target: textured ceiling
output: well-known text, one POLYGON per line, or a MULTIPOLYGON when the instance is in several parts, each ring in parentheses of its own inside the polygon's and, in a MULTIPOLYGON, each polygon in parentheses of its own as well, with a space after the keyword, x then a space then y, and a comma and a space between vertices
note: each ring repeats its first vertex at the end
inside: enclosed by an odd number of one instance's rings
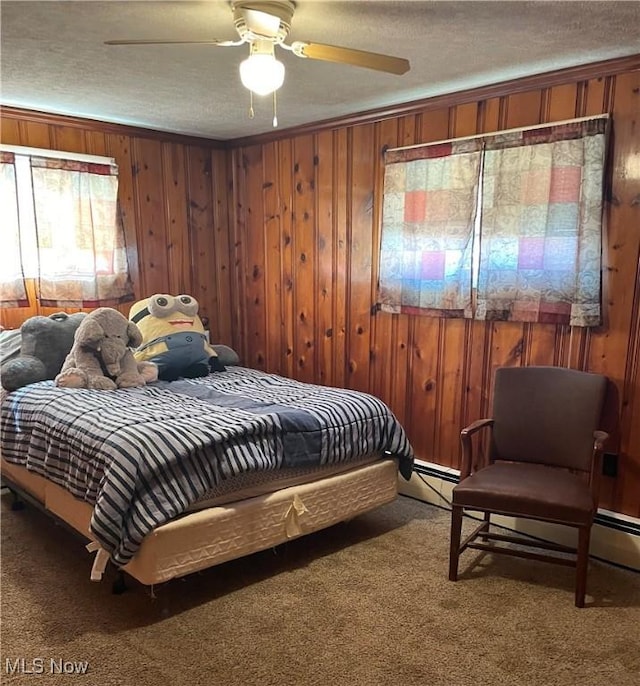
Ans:
MULTIPOLYGON (((237 39, 229 3, 221 0, 160 2, 76 1, 33 2, 1 0, 0 5, 1 100, 3 104, 219 139, 249 136, 272 130, 271 98, 255 98, 255 118, 248 117, 249 95, 239 82, 238 66, 248 53, 248 46, 221 48, 207 45, 105 46, 104 40, 123 38, 237 39)), ((278 91, 278 116, 281 129, 570 66, 640 53, 640 2, 534 2, 434 1, 424 2, 330 1, 298 0, 289 40, 306 40, 390 54, 410 59, 412 70, 400 77, 356 67, 298 58, 287 51, 276 49, 287 70, 284 86, 278 91)))

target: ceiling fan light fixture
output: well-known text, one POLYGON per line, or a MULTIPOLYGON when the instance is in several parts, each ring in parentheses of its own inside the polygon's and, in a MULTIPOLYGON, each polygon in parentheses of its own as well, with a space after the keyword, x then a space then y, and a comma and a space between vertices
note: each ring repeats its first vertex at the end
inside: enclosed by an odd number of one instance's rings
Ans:
POLYGON ((240 64, 240 77, 243 85, 255 94, 264 96, 273 93, 281 87, 284 81, 285 73, 285 65, 275 58, 272 43, 264 50, 254 44, 249 57, 240 64))
POLYGON ((236 41, 213 38, 192 40, 180 38, 158 39, 124 39, 104 41, 110 45, 123 45, 204 44, 221 47, 232 47, 249 44, 249 57, 238 66, 241 82, 250 91, 250 103, 249 116, 254 117, 253 95, 272 96, 274 117, 272 125, 277 126, 277 91, 284 83, 285 65, 275 58, 275 45, 290 52, 297 57, 357 66, 389 74, 402 75, 410 69, 409 60, 383 54, 332 45, 299 41, 287 44, 297 0, 229 0, 235 27, 239 37, 236 41))

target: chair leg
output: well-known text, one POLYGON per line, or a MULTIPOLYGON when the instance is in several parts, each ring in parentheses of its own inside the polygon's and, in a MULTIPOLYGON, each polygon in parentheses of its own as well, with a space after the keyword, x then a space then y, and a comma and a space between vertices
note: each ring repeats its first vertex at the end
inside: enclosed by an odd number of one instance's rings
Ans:
POLYGON ((586 587, 587 577, 590 536, 590 526, 586 526, 579 529, 579 534, 576 563, 575 607, 582 608, 585 604, 586 587))
MULTIPOLYGON (((485 530, 483 530, 487 533, 488 533, 491 525, 491 512, 489 511, 485 511, 484 514, 483 518, 486 524, 485 530)), ((480 533, 480 537, 482 541, 486 543, 488 540, 487 536, 482 533, 480 533)))
POLYGON ((463 507, 453 505, 452 508, 451 522, 450 545, 449 576, 449 581, 457 581, 458 567, 458 562, 460 551, 461 529, 462 527, 463 507))

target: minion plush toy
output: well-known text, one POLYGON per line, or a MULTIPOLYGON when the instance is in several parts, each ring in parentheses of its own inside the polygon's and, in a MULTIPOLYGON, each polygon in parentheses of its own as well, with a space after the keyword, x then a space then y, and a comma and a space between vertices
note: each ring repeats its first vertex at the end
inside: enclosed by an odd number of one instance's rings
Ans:
POLYGON ((134 356, 137 361, 152 361, 158 366, 158 378, 167 381, 171 381, 181 378, 194 378, 208 375, 212 371, 224 371, 225 367, 221 364, 214 349, 209 345, 202 322, 198 314, 199 305, 196 299, 188 295, 177 295, 156 294, 148 298, 137 302, 130 308, 129 319, 137 325, 143 337, 143 342, 134 352, 134 356))

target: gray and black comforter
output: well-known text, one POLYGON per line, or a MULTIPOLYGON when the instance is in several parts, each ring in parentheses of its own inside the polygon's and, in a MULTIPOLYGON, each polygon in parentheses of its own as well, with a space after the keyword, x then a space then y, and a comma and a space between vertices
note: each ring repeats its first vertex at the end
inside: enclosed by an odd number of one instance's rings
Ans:
POLYGON ((118 566, 128 563, 149 531, 177 516, 224 479, 249 471, 276 470, 283 466, 315 466, 343 462, 374 453, 396 455, 402 475, 409 479, 414 456, 404 430, 386 405, 376 397, 359 392, 308 384, 255 370, 231 366, 225 371, 199 379, 155 383, 142 388, 108 391, 58 388, 50 381, 32 384, 7 395, 2 403, 1 447, 3 457, 51 480, 94 507, 90 531, 118 566))

